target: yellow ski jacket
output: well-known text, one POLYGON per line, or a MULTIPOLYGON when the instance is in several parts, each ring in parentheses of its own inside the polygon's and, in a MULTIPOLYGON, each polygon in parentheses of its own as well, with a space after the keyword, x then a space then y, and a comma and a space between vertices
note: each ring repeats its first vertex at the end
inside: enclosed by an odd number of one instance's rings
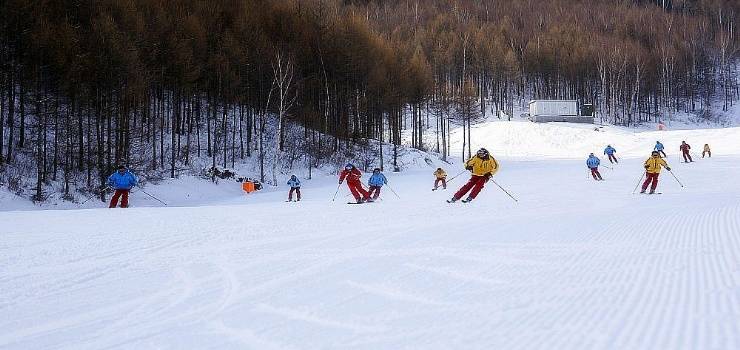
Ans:
POLYGON ((499 169, 499 166, 497 162, 493 157, 489 155, 488 159, 482 159, 477 156, 475 156, 468 160, 465 164, 467 169, 471 170, 472 174, 476 176, 484 176, 488 174, 494 175, 499 169))
POLYGON ((646 169, 647 173, 659 174, 661 170, 661 167, 665 167, 668 168, 668 164, 659 156, 652 156, 646 160, 644 164, 646 169))

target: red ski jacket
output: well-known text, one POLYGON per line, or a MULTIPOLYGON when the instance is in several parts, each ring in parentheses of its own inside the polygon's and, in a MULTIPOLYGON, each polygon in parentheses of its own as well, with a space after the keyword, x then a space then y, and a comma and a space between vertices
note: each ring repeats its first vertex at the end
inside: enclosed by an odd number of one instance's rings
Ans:
POLYGON ((680 146, 680 150, 683 152, 688 152, 691 148, 689 144, 683 144, 680 146))
POLYGON ((362 175, 362 172, 356 168, 354 168, 350 170, 343 170, 340 174, 340 176, 339 181, 342 182, 346 178, 348 182, 359 182, 362 175))

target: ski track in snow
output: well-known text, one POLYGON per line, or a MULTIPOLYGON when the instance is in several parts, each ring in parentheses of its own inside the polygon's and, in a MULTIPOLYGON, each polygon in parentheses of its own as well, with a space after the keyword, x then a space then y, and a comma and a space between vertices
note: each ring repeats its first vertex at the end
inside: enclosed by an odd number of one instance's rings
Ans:
POLYGON ((660 175, 660 196, 630 194, 641 171, 639 159, 626 159, 612 170, 602 169, 606 182, 588 180, 582 161, 555 160, 528 162, 504 161, 496 180, 521 199, 515 204, 491 183, 472 204, 443 203, 466 179, 454 180, 447 191, 430 192, 430 172, 388 176, 402 200, 384 191, 385 201, 371 205, 349 206, 328 201, 337 185, 308 188, 300 205, 285 205, 282 193, 266 193, 247 205, 238 197, 230 204, 203 207, 0 212, 0 222, 4 222, 0 251, 0 349, 348 349, 740 349, 740 185, 731 180, 739 174, 738 157, 725 156, 690 164, 671 164, 686 186, 683 190, 666 171, 660 175))

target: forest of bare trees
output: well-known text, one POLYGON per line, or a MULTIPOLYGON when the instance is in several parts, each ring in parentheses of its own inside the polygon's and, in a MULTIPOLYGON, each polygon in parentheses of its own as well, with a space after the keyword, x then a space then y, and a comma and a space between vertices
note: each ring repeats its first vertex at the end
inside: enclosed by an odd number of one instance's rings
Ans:
POLYGON ((300 159, 302 166, 316 167, 339 151, 351 159, 357 149, 377 149, 380 158, 394 162, 405 130, 411 135, 409 146, 441 153, 443 158, 469 154, 469 149, 449 151, 450 124, 469 127, 491 112, 509 118, 531 98, 576 99, 594 104, 601 121, 627 126, 671 118, 676 112, 687 112, 711 119, 710 107, 728 109, 740 96, 737 67, 740 45, 736 36, 740 2, 728 0, 401 0, 397 1, 365 0, 102 0, 98 1, 6 0, 0 4, 0 182, 18 181, 2 174, 13 165, 34 181, 34 200, 43 200, 49 183, 64 183, 63 192, 99 188, 116 164, 127 163, 140 172, 176 177, 196 159, 209 158, 212 166, 228 167, 250 156, 259 159, 258 174, 263 180, 300 159), (394 145, 392 154, 383 155, 382 144, 394 145))

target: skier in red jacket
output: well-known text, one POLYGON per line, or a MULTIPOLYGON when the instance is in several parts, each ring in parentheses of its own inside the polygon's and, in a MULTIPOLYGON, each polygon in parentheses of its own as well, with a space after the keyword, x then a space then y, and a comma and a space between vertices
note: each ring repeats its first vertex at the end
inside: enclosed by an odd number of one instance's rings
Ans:
POLYGON ((360 179, 363 173, 353 165, 348 163, 340 174, 339 180, 339 184, 342 184, 346 177, 348 187, 352 194, 356 198, 357 203, 370 202, 373 200, 370 197, 368 192, 363 188, 360 179))
POLYGON ((680 151, 682 152, 683 158, 685 163, 692 162, 693 162, 693 160, 689 152, 690 152, 691 146, 685 142, 687 141, 682 141, 682 143, 680 147, 680 151))

